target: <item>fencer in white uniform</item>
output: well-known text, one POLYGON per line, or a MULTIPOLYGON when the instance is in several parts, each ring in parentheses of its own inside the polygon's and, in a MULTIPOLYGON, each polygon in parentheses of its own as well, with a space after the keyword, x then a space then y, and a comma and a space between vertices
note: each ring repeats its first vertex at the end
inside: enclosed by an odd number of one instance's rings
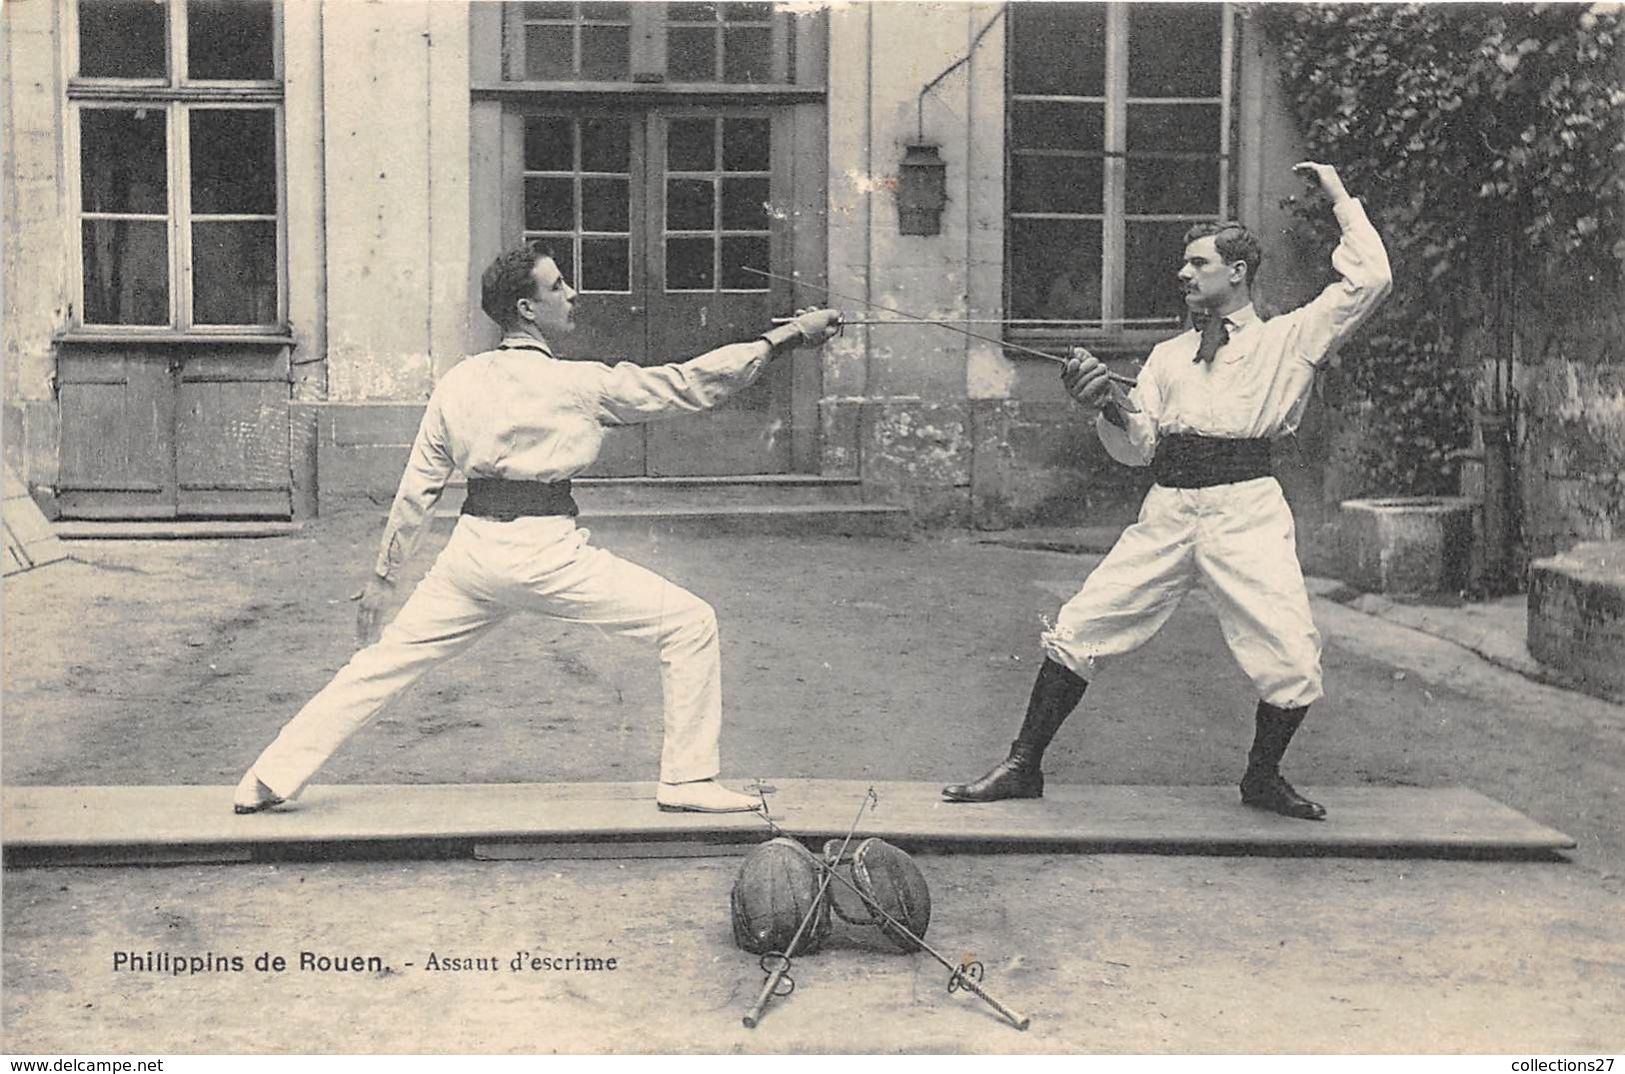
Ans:
POLYGON ((1045 655, 1020 732, 1006 759, 980 780, 944 787, 944 798, 967 803, 1042 796, 1042 752, 1083 695, 1098 661, 1137 649, 1160 629, 1192 586, 1200 583, 1211 596, 1229 649, 1259 693, 1254 742, 1240 787, 1244 803, 1293 817, 1321 820, 1324 808, 1300 796, 1280 774, 1278 764, 1309 706, 1322 696, 1320 645, 1296 553, 1293 518, 1270 467, 1270 442, 1297 429, 1317 369, 1329 353, 1364 321, 1391 287, 1391 273, 1383 245, 1358 201, 1349 197, 1333 167, 1308 163, 1295 166, 1318 181, 1332 203, 1342 236, 1331 261, 1340 278, 1305 306, 1268 320, 1258 317, 1250 293, 1262 255, 1257 239, 1240 224, 1197 225, 1188 233, 1179 278, 1194 320, 1200 325, 1154 347, 1129 397, 1138 413, 1113 403, 1105 366, 1085 351, 1068 361, 1062 375, 1070 395, 1097 412, 1094 424, 1105 449, 1121 463, 1153 467, 1154 482, 1138 516, 1041 638, 1045 655))
POLYGON ((528 611, 594 626, 650 644, 659 651, 665 731, 656 800, 661 809, 727 813, 758 808, 759 800, 718 784, 722 700, 718 626, 710 604, 658 575, 589 544, 587 530, 577 528, 569 480, 596 460, 607 428, 712 408, 754 380, 776 351, 824 342, 839 326, 836 310, 810 311, 750 342, 730 344, 683 363, 648 367, 555 358, 547 338, 572 329, 574 292, 546 251, 528 244, 504 253, 482 278, 482 307, 507 333, 498 348, 467 358, 443 376, 430 397, 386 526, 374 570, 361 597, 357 634, 365 645, 448 480, 457 469, 468 479, 468 497, 450 541, 377 642, 364 648, 286 725, 245 774, 234 796, 238 813, 263 811, 298 795, 325 761, 389 701, 435 666, 462 652, 514 611, 528 611))

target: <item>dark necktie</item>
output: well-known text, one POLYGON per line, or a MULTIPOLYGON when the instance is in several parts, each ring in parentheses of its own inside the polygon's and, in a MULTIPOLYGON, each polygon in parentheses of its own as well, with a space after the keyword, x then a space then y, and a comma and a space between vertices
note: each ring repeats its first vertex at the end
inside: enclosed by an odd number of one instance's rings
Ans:
POLYGON ((1229 319, 1209 314, 1199 319, 1193 316, 1193 321, 1201 332, 1201 339, 1194 362, 1211 364, 1220 348, 1229 343, 1229 319))

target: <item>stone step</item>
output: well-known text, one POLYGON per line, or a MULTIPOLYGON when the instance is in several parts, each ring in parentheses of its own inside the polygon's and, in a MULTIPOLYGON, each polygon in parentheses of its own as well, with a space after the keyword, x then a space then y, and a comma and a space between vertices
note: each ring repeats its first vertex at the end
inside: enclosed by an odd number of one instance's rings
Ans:
MULTIPOLYGON (((746 476, 701 477, 576 478, 572 482, 573 496, 584 514, 626 509, 693 508, 736 506, 846 505, 862 503, 862 485, 858 479, 828 478, 812 475, 752 475, 746 476)), ((454 513, 461 508, 466 492, 466 480, 459 473, 448 483, 439 506, 454 513)))
MULTIPOLYGON (((644 532, 688 536, 808 536, 853 536, 905 538, 912 532, 912 520, 907 509, 885 504, 740 504, 709 506, 593 506, 581 502, 580 524, 599 531, 644 532)), ((442 504, 434 516, 437 524, 449 525, 458 517, 458 510, 442 504)))
POLYGON ((791 474, 712 477, 580 478, 572 482, 577 500, 583 509, 613 506, 651 506, 758 505, 850 504, 862 502, 862 484, 857 478, 829 478, 816 475, 791 474))
MULTIPOLYGON (((581 524, 603 531, 656 533, 686 536, 859 536, 901 539, 910 536, 913 526, 907 509, 884 504, 726 504, 714 506, 675 505, 663 506, 598 504, 582 502, 581 524)), ((63 521, 52 524, 52 534, 61 541, 117 540, 196 540, 280 537, 299 533, 303 526, 298 522, 188 521, 63 521)), ((436 511, 436 524, 449 527, 458 517, 462 491, 453 499, 449 492, 436 511)))
MULTIPOLYGON (((600 529, 691 536, 724 535, 825 535, 905 538, 914 530, 908 510, 897 505, 862 503, 862 485, 855 479, 793 474, 710 477, 586 478, 572 482, 582 524, 600 529)), ((121 521, 58 520, 52 527, 55 536, 65 540, 202 539, 282 536, 299 532, 302 523, 292 521, 188 520, 121 521)), ((449 484, 436 509, 435 522, 447 526, 458 517, 466 495, 466 484, 460 475, 449 484)), ((354 507, 386 511, 389 506, 356 499, 354 507)))
MULTIPOLYGON (((913 528, 908 510, 895 505, 862 503, 862 486, 858 480, 794 474, 712 477, 584 478, 572 482, 582 524, 599 529, 630 530, 694 536, 717 535, 827 535, 905 538, 913 528)), ((460 477, 448 486, 436 511, 437 520, 454 519, 460 511, 467 489, 460 477)))
POLYGON ((65 541, 94 540, 199 540, 233 538, 261 538, 287 536, 301 532, 302 523, 280 520, 133 520, 129 521, 105 520, 63 520, 53 522, 52 529, 56 537, 65 541))

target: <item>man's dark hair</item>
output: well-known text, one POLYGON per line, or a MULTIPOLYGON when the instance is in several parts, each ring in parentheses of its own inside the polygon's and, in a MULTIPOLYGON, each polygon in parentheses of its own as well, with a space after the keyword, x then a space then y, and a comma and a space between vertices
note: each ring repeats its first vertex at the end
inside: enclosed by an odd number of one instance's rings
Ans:
POLYGON ((503 251, 482 274, 481 308, 505 331, 517 320, 516 301, 532 296, 534 285, 533 269, 540 259, 553 257, 552 251, 540 242, 530 241, 503 251))
POLYGON ((1219 257, 1227 264, 1242 260, 1247 266, 1247 282, 1250 287, 1256 285, 1256 279, 1262 259, 1262 247, 1256 236, 1243 224, 1234 221, 1197 223, 1188 229, 1184 237, 1185 246, 1203 237, 1213 236, 1219 257))

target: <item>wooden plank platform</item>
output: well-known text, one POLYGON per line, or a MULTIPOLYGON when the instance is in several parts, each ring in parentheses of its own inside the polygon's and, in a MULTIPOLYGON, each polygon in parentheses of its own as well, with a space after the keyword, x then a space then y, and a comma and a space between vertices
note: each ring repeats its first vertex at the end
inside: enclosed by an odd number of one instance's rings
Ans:
MULTIPOLYGON (((6 787, 0 817, 6 861, 11 865, 367 857, 475 857, 484 858, 654 856, 737 852, 769 837, 759 816, 665 813, 655 809, 653 783, 447 785, 327 785, 311 787, 300 800, 268 813, 237 817, 230 809, 231 789, 211 786, 6 787)), ((1043 800, 971 805, 943 802, 937 784, 766 778, 774 820, 785 831, 810 841, 844 835, 866 790, 873 785, 880 801, 857 829, 861 836, 881 836, 908 849, 971 852, 1015 851, 1428 856, 1529 856, 1572 848, 1574 840, 1468 788, 1310 787, 1304 793, 1328 806, 1326 822, 1296 821, 1244 808, 1233 787, 1103 786, 1052 785, 1043 800)))

